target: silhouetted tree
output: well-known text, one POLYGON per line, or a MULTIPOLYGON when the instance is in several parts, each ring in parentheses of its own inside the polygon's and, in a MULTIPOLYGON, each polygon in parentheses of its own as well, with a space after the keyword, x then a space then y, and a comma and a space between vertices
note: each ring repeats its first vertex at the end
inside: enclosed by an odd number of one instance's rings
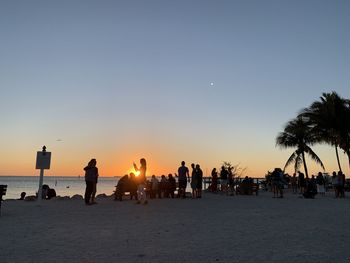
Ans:
POLYGON ((316 163, 320 164, 324 171, 325 168, 320 158, 316 154, 310 147, 309 145, 313 145, 316 141, 316 139, 313 134, 307 120, 299 116, 298 118, 294 119, 287 123, 285 127, 283 132, 279 133, 276 139, 276 144, 282 148, 296 148, 296 149, 289 158, 286 163, 283 170, 288 166, 293 163, 295 172, 299 169, 300 166, 303 162, 305 173, 308 177, 308 171, 305 158, 305 153, 309 155, 316 163))
POLYGON ((224 161, 222 165, 223 166, 224 166, 229 172, 230 173, 235 177, 241 177, 246 170, 246 168, 244 168, 240 167, 240 164, 234 165, 231 164, 231 162, 228 162, 224 161))
POLYGON ((303 110, 300 115, 303 118, 308 118, 310 127, 314 137, 317 142, 329 144, 335 147, 336 156, 339 169, 341 172, 342 170, 339 158, 338 147, 342 148, 348 156, 350 166, 350 153, 349 149, 350 141, 349 137, 350 133, 349 125, 350 119, 350 114, 349 101, 340 97, 334 90, 332 93, 323 93, 319 101, 313 102, 310 107, 303 110))

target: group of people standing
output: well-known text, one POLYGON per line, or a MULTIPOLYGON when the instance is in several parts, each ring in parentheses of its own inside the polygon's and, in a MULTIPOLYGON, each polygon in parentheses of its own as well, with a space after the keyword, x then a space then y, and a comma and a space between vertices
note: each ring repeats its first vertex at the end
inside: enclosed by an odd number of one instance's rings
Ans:
POLYGON ((335 197, 338 198, 344 198, 345 196, 345 185, 346 181, 345 176, 340 170, 337 174, 335 171, 332 174, 332 183, 335 193, 335 197))
MULTIPOLYGON (((98 170, 96 166, 97 162, 96 159, 91 159, 88 164, 84 169, 85 173, 85 178, 86 186, 84 198, 86 205, 91 205, 96 204, 95 199, 96 191, 96 187, 98 180, 99 175, 98 170)), ((141 203, 146 204, 148 203, 145 190, 146 182, 146 172, 147 168, 146 161, 143 157, 140 161, 140 166, 138 167, 134 162, 133 164, 135 171, 139 172, 139 176, 135 177, 135 181, 137 188, 137 204, 141 203)))
POLYGON ((211 183, 209 187, 210 191, 215 193, 219 190, 223 193, 231 195, 234 195, 235 180, 234 175, 232 171, 232 169, 228 169, 224 166, 222 166, 219 175, 216 168, 213 168, 211 175, 212 176, 211 183), (220 189, 218 189, 218 185, 220 185, 220 189), (220 184, 219 182, 218 178, 219 180, 220 178, 220 184))
MULTIPOLYGON (((332 174, 331 182, 327 181, 325 177, 322 172, 318 172, 317 176, 312 175, 311 178, 299 171, 297 177, 295 173, 290 179, 289 178, 292 191, 295 194, 299 193, 305 198, 314 198, 316 194, 325 195, 326 191, 328 187, 332 187, 334 190, 336 198, 340 198, 345 197, 345 176, 340 170, 338 173, 334 171, 332 174)), ((289 183, 287 181, 285 184, 289 183)))
POLYGON ((203 173, 201 169, 199 164, 196 164, 196 166, 193 162, 191 165, 192 170, 191 174, 191 178, 189 174, 189 169, 185 165, 185 161, 181 161, 181 165, 178 169, 178 175, 179 193, 179 197, 184 198, 186 198, 186 191, 187 183, 190 182, 190 184, 192 191, 192 198, 201 198, 202 196, 203 173))

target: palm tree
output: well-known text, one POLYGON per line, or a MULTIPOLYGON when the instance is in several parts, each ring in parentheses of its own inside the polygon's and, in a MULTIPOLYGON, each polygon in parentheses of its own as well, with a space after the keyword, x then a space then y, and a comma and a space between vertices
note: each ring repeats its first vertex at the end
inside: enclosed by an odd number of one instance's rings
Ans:
POLYGON ((332 93, 323 93, 319 101, 313 102, 310 107, 303 110, 300 115, 302 117, 306 117, 309 119, 313 134, 317 142, 330 144, 335 147, 336 156, 338 164, 339 170, 342 171, 339 158, 338 147, 341 147, 346 153, 346 142, 349 138, 345 138, 349 135, 349 122, 350 120, 348 110, 349 101, 340 97, 334 90, 332 93))
POLYGON ((348 157, 349 165, 350 167, 350 100, 347 100, 347 104, 345 108, 340 117, 342 120, 342 128, 340 136, 340 142, 339 147, 346 153, 348 157))
POLYGON ((308 124, 308 120, 299 116, 298 118, 294 119, 287 123, 285 127, 283 132, 279 133, 276 139, 276 144, 282 148, 297 148, 292 154, 287 161, 284 167, 284 171, 290 164, 294 163, 294 167, 295 173, 299 168, 303 163, 306 176, 308 176, 308 171, 305 158, 305 153, 309 155, 316 163, 320 164, 324 171, 325 170, 324 166, 320 158, 316 154, 309 146, 316 142, 315 138, 309 125, 308 124))

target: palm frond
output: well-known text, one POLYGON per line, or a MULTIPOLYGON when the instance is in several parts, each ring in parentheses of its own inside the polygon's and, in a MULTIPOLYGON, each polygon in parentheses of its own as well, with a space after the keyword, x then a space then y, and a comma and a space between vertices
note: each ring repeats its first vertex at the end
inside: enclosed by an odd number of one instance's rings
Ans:
POLYGON ((310 147, 306 147, 305 150, 306 153, 310 156, 312 160, 319 164, 321 166, 324 171, 325 169, 325 168, 322 161, 321 160, 317 155, 310 147))

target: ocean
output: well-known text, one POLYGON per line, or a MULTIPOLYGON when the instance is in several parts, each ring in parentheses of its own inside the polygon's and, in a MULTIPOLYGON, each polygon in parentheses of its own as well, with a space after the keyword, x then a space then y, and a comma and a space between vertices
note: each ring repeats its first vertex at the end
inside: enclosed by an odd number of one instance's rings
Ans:
MULTIPOLYGON (((0 176, 0 185, 7 185, 7 192, 3 199, 19 199, 21 192, 26 192, 27 196, 31 195, 35 195, 38 190, 39 186, 39 176, 0 176)), ((50 188, 54 188, 57 195, 64 196, 72 196, 76 194, 84 195, 85 189, 85 181, 84 177, 72 176, 44 176, 43 180, 43 184, 47 184, 50 188)), ((97 186, 97 194, 106 193, 104 194, 111 195, 114 190, 120 177, 100 177, 97 186)))
MULTIPOLYGON (((39 176, 0 176, 0 185, 7 185, 7 192, 3 199, 16 199, 20 198, 21 192, 26 192, 26 196, 34 195, 38 192, 39 184, 39 176)), ((57 195, 62 196, 69 196, 71 197, 76 194, 84 195, 86 185, 84 176, 44 176, 43 180, 43 184, 47 184, 51 188, 55 189, 57 195)), ((121 176, 117 176, 113 177, 99 177, 97 187, 97 195, 103 193, 107 195, 111 195, 114 191, 117 184, 121 176)), ((187 191, 191 192, 190 184, 188 182, 186 190, 187 191)), ((157 177, 159 181, 161 177, 157 177)), ((147 179, 151 179, 148 176, 147 179)))

